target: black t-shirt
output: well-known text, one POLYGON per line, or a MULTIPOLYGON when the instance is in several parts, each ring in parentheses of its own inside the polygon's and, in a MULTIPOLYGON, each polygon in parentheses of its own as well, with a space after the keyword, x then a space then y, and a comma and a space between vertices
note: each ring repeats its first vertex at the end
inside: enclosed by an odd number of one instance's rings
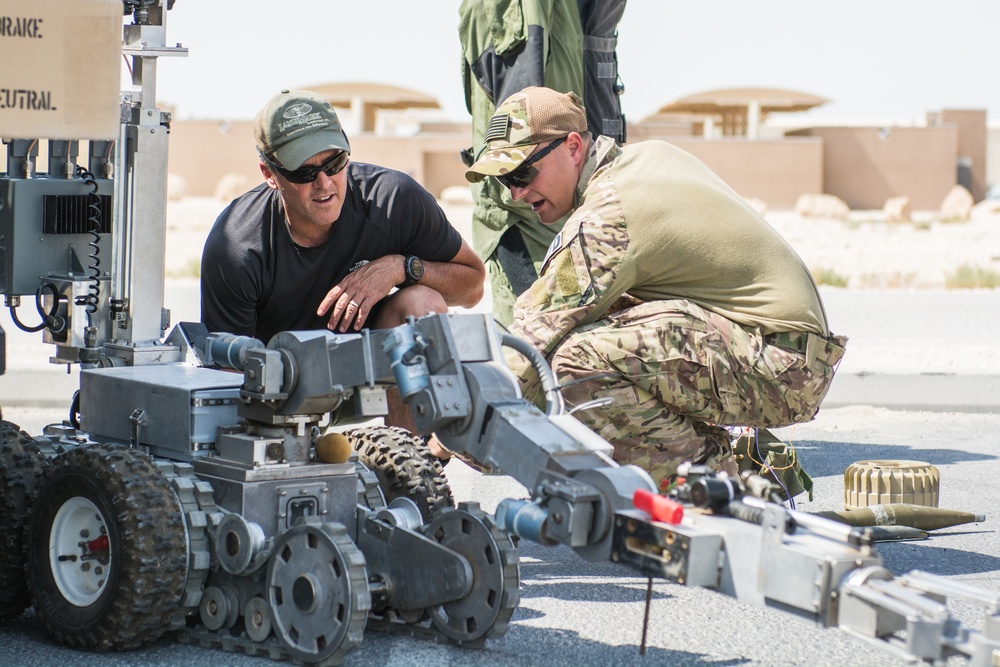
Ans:
POLYGON ((451 261, 461 249, 462 240, 433 197, 406 174, 380 166, 351 162, 348 167, 345 202, 328 240, 320 246, 305 248, 294 243, 287 227, 280 195, 264 183, 233 201, 220 215, 206 239, 201 268, 201 301, 202 321, 210 331, 253 336, 265 342, 280 331, 324 329, 329 317, 314 314, 326 293, 350 272, 368 262, 389 254, 414 255, 429 261, 451 261))

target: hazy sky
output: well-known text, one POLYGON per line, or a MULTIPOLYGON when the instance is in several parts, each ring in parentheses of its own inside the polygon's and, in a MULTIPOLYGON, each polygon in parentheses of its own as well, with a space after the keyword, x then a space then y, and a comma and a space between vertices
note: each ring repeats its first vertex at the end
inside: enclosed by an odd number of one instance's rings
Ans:
MULTIPOLYGON (((717 88, 762 86, 800 90, 831 100, 827 105, 806 113, 815 118, 893 121, 922 118, 927 111, 945 108, 987 108, 991 120, 1000 120, 1000 1, 988 0, 629 0, 619 28, 619 68, 626 90, 622 104, 629 119, 640 119, 678 97, 717 88)), ((333 82, 370 81, 409 87, 438 97, 449 119, 467 120, 460 82, 460 49, 457 33, 459 0, 178 0, 168 16, 168 43, 180 42, 191 50, 188 59, 162 58, 158 68, 158 99, 175 106, 178 118, 251 118, 269 97, 281 89, 333 82)))

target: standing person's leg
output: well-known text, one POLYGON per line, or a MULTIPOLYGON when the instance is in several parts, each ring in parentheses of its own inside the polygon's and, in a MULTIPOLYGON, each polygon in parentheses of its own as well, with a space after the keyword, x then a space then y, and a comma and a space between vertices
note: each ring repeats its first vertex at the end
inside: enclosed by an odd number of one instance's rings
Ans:
POLYGON ((494 319, 505 328, 512 322, 514 306, 517 298, 536 279, 549 246, 562 227, 561 223, 545 224, 540 221, 529 205, 511 200, 507 190, 492 179, 488 179, 473 187, 474 209, 472 219, 473 246, 486 265, 490 283, 494 319))

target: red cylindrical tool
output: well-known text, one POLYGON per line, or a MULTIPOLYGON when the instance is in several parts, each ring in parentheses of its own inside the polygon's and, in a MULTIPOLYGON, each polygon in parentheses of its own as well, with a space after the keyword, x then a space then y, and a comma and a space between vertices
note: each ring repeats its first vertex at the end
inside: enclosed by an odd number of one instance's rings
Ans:
POLYGON ((640 489, 636 489, 633 496, 633 503, 636 508, 649 514, 653 520, 678 525, 683 518, 683 506, 679 503, 663 496, 640 489))

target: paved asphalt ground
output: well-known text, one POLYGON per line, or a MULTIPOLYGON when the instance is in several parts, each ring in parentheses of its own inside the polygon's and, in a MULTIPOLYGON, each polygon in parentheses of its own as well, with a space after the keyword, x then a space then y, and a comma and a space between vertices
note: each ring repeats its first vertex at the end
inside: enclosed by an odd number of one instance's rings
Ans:
MULTIPOLYGON (((878 544, 886 568, 898 575, 918 568, 1000 593, 1000 494, 995 491, 1000 474, 1000 364, 999 360, 1000 292, 861 292, 832 290, 823 293, 833 328, 853 339, 838 378, 823 410, 814 422, 776 432, 793 444, 816 482, 815 501, 798 504, 806 512, 842 508, 842 473, 851 462, 868 459, 914 459, 929 462, 941 470, 941 507, 986 514, 986 522, 937 531, 926 541, 878 544)), ((822 666, 906 664, 863 641, 774 610, 755 608, 710 591, 659 582, 654 585, 646 656, 639 656, 646 579, 614 564, 585 562, 569 549, 543 547, 521 541, 521 601, 506 635, 481 650, 464 650, 415 639, 367 632, 362 646, 348 655, 346 665, 645 665, 799 665, 822 666)), ((91 654, 58 647, 49 640, 32 610, 18 619, 0 626, 0 666, 26 666, 273 665, 274 661, 179 644, 168 637, 140 650, 122 654, 91 654)), ((56 392, 59 377, 26 369, 27 347, 18 350, 0 390, 5 417, 31 430, 65 415, 65 406, 31 397, 56 392)), ((458 500, 476 500, 489 512, 504 496, 524 497, 525 491, 506 476, 483 476, 455 461, 445 468, 458 500)), ((967 607, 957 610, 962 619, 978 627, 979 616, 967 607)))

